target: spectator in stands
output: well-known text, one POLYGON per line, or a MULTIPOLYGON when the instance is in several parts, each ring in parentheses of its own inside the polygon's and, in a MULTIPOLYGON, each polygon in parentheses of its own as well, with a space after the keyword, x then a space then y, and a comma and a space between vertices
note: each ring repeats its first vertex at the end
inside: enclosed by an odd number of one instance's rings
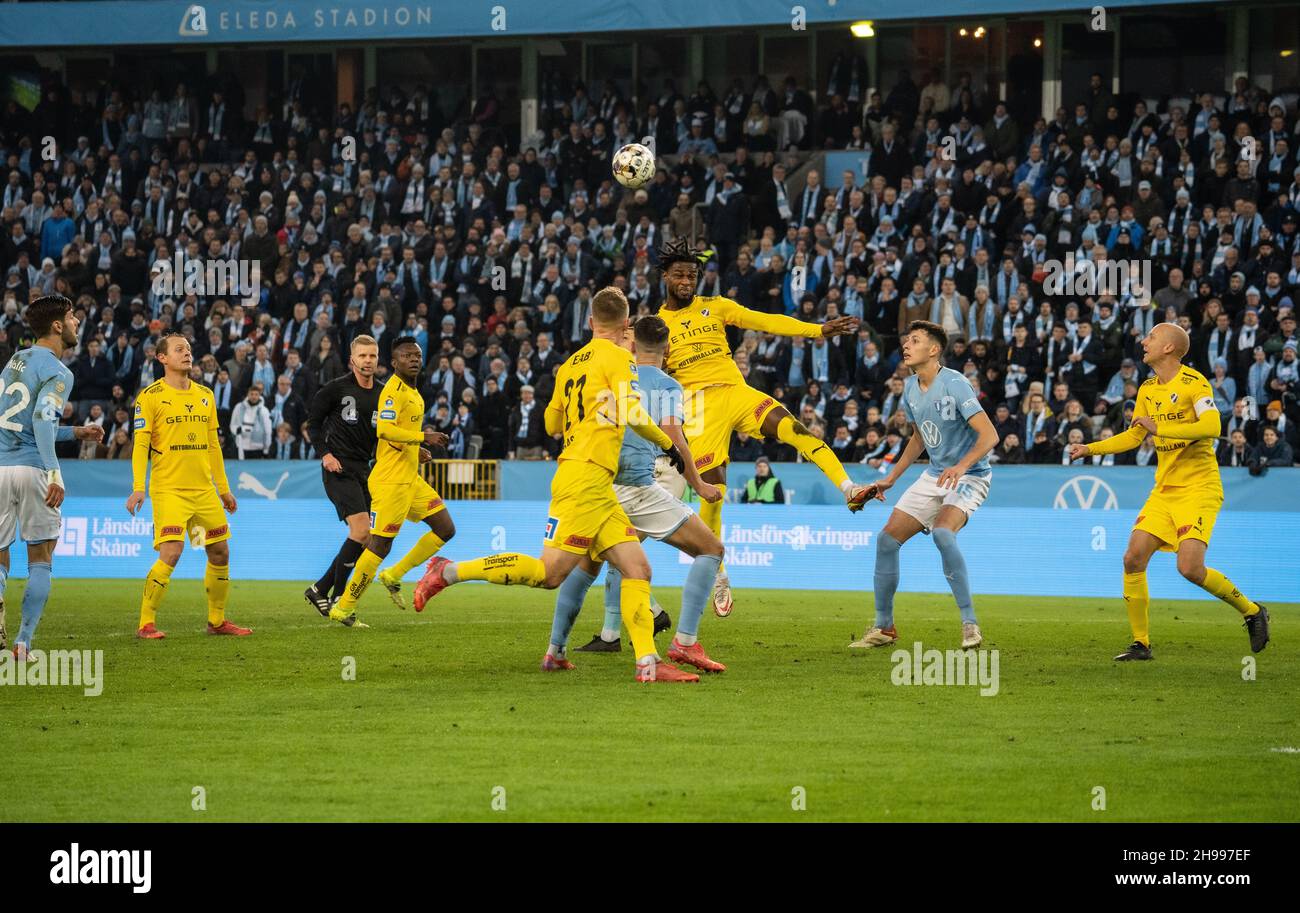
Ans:
POLYGON ((265 456, 272 443, 272 421, 270 413, 262 399, 262 389, 260 383, 254 383, 248 391, 245 399, 238 403, 232 411, 230 425, 234 435, 236 459, 259 459, 265 456))
POLYGON ((1282 439, 1275 428, 1266 426, 1263 430, 1261 436, 1261 441, 1253 450, 1248 464, 1255 475, 1258 470, 1276 467, 1291 467, 1294 463, 1294 454, 1291 445, 1282 439))
POLYGON ((772 472, 770 462, 767 457, 759 457, 755 462, 755 475, 747 482, 740 495, 740 502, 750 504, 785 504, 785 493, 780 481, 772 472))
POLYGON ((545 437, 545 431, 543 414, 545 407, 540 405, 534 397, 535 389, 531 384, 525 384, 520 389, 520 400, 511 413, 509 421, 510 459, 539 460, 547 458, 543 443, 545 437))
POLYGON ((1236 467, 1244 467, 1248 466, 1252 456, 1252 449, 1248 443, 1244 431, 1238 428, 1230 431, 1228 440, 1220 442, 1218 446, 1217 458, 1219 466, 1236 467))

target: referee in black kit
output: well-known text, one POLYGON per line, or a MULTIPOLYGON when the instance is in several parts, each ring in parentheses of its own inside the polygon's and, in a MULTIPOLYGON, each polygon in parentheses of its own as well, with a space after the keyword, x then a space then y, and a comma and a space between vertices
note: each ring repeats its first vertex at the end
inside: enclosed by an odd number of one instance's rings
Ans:
POLYGON ((312 401, 309 418, 310 439, 321 457, 323 486, 341 521, 348 524, 348 535, 324 576, 305 590, 305 599, 323 616, 328 617, 331 606, 343 593, 355 563, 364 550, 370 531, 370 496, 367 482, 376 447, 376 428, 379 398, 383 387, 374 380, 380 352, 376 340, 368 335, 359 335, 351 342, 349 372, 322 386, 312 401))

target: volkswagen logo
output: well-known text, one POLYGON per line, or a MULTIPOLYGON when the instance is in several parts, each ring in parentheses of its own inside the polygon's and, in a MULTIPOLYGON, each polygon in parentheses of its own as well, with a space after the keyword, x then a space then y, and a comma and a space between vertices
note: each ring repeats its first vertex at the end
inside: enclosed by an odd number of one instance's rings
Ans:
POLYGON ((1053 509, 1110 510, 1119 510, 1117 495, 1109 484, 1096 476, 1081 475, 1072 477, 1063 484, 1055 495, 1053 509), (1104 496, 1100 504, 1097 503, 1100 495, 1104 496))
POLYGON ((925 444, 929 447, 936 447, 942 440, 940 429, 932 420, 925 420, 920 424, 919 429, 921 433, 925 444))

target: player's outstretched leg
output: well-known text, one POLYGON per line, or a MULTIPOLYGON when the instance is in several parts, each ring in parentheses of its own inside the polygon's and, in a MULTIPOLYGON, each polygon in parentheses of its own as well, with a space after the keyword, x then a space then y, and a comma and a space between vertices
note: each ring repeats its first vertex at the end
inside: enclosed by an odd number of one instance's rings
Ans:
POLYGON ((854 484, 832 448, 812 433, 783 407, 777 407, 767 414, 762 424, 762 432, 765 437, 773 437, 793 447, 810 462, 817 466, 842 493, 851 511, 861 510, 868 499, 869 486, 854 484))
POLYGON ((435 556, 428 564, 425 572, 414 591, 414 604, 417 612, 422 612, 429 601, 449 586, 462 582, 483 581, 500 585, 519 585, 550 588, 557 587, 572 568, 576 566, 581 556, 547 546, 544 550, 544 560, 519 553, 502 553, 461 562, 454 562, 435 556), (554 558, 550 552, 558 553, 554 558))
POLYGON ((541 665, 542 671, 562 671, 575 668, 566 656, 568 638, 587 594, 599 573, 599 566, 585 558, 571 571, 557 590, 556 603, 548 649, 541 665))
POLYGON ((1266 608, 1244 596, 1238 588, 1220 572, 1205 565, 1206 543, 1195 539, 1184 539, 1178 546, 1178 570, 1185 578, 1234 608, 1244 617, 1244 625, 1248 631, 1252 652, 1257 653, 1263 650, 1269 642, 1269 616, 1266 608))
POLYGON ((942 557, 943 570, 961 615, 962 627, 961 645, 964 650, 979 647, 983 638, 975 615, 970 589, 967 565, 957 542, 957 534, 966 521, 966 514, 959 508, 947 505, 941 509, 932 532, 932 538, 942 557))
POLYGON ((253 630, 233 623, 226 619, 225 614, 230 585, 229 564, 229 553, 227 543, 223 541, 207 546, 208 563, 205 572, 205 589, 208 605, 208 618, 207 633, 211 635, 234 636, 250 636, 253 630))

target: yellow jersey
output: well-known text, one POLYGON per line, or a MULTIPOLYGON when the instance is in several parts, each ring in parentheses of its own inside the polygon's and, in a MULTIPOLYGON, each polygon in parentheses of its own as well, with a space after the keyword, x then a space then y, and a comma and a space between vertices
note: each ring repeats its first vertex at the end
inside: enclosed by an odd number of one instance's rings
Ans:
POLYGON ((686 389, 697 389, 710 386, 744 384, 744 379, 734 361, 726 337, 726 326, 730 325, 786 336, 800 336, 816 338, 822 335, 821 325, 806 322, 782 315, 770 314, 751 310, 730 299, 719 296, 696 296, 687 307, 674 310, 662 306, 657 315, 667 323, 670 333, 668 354, 664 370, 686 389))
POLYGON ((604 467, 612 476, 617 470, 625 426, 662 447, 672 444, 641 406, 637 367, 632 353, 607 339, 595 338, 564 362, 557 373, 554 394, 545 412, 545 428, 548 434, 563 433, 563 448, 558 460, 580 460, 604 467))
POLYGON ((147 466, 152 462, 149 484, 150 493, 160 492, 210 490, 214 484, 221 495, 231 492, 218 439, 218 421, 214 395, 211 389, 192 380, 186 389, 176 388, 159 379, 138 395, 134 411, 133 430, 133 490, 144 491, 147 466))
MULTIPOLYGON (((1168 384, 1162 384, 1157 376, 1150 376, 1140 387, 1135 406, 1135 416, 1150 416, 1160 428, 1173 424, 1192 424, 1208 410, 1217 410, 1212 389, 1206 378, 1194 369, 1183 367, 1168 384)), ((1158 462, 1155 480, 1155 487, 1195 487, 1223 491, 1215 450, 1216 438, 1206 438, 1193 441, 1161 437, 1158 433, 1154 439, 1158 462)))
POLYGON ((371 484, 408 484, 418 476, 419 446, 424 440, 422 419, 425 411, 423 397, 395 373, 383 385, 379 398, 379 409, 376 430, 377 437, 376 460, 368 478, 371 484))

